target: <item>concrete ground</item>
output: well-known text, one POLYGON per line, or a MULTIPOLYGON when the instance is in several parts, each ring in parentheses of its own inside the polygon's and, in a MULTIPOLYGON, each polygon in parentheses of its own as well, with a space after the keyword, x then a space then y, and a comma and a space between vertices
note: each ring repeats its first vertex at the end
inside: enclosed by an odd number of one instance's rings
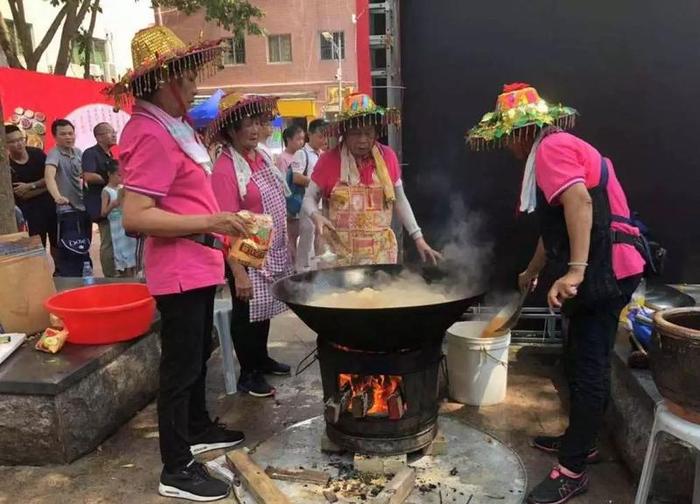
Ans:
MULTIPOLYGON (((174 502, 157 496, 157 483, 161 467, 159 458, 155 404, 152 403, 116 432, 95 451, 69 465, 38 467, 0 467, 0 504, 61 503, 90 504, 105 503, 144 504, 174 502)), ((530 448, 528 444, 530 437, 541 432, 558 433, 566 426, 562 405, 561 381, 556 356, 529 348, 512 350, 507 402, 501 405, 481 408, 468 407, 454 403, 444 403, 443 412, 460 418, 491 433, 513 448, 525 462, 530 488, 546 475, 555 462, 553 458, 530 448)), ((219 352, 212 357, 208 379, 210 413, 232 427, 246 431, 246 446, 252 446, 288 425, 321 413, 321 386, 318 365, 314 365, 300 376, 271 379, 277 390, 276 398, 260 399, 239 395, 225 396, 219 352)), ((591 484, 589 492, 573 501, 582 504, 627 504, 633 501, 634 483, 608 443, 602 444, 603 462, 590 468, 591 484)), ((271 354, 281 360, 295 365, 314 348, 315 336, 293 315, 285 314, 273 321, 271 340, 271 354)), ((219 456, 222 452, 214 451, 202 456, 205 461, 219 456)), ((232 497, 223 502, 235 502, 232 497)))

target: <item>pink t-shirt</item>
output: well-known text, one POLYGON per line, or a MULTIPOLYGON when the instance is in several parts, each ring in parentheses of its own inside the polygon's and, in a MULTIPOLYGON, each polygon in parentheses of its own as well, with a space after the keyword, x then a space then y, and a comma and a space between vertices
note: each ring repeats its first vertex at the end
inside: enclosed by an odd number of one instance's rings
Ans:
MULTIPOLYGON (((340 146, 335 148, 322 154, 315 167, 311 178, 320 188, 323 197, 328 198, 331 192, 340 179, 341 163, 340 150, 340 146)), ((400 180, 401 176, 400 166, 396 154, 390 147, 377 143, 381 151, 386 164, 390 179, 395 184, 400 180)), ((360 174, 360 183, 364 185, 374 185, 373 176, 375 169, 375 164, 373 158, 371 157, 360 162, 358 167, 360 174)))
POLYGON ((276 167, 279 169, 282 174, 287 175, 288 169, 294 159, 294 155, 289 153, 284 149, 277 157, 275 163, 276 167))
MULTIPOLYGON (((183 215, 207 215, 219 212, 219 208, 211 188, 209 177, 200 165, 196 163, 182 151, 169 133, 158 123, 152 119, 138 114, 138 106, 122 133, 120 141, 120 163, 125 189, 154 198, 157 207, 171 213, 183 215)), ((224 282, 224 262, 222 252, 183 238, 147 237, 144 255, 146 280, 150 292, 154 295, 172 294, 220 284, 224 282)))
MULTIPOLYGON (((584 183, 587 189, 591 189, 599 184, 601 175, 601 155, 593 146, 569 133, 555 133, 544 138, 536 152, 535 165, 537 184, 550 204, 559 204, 558 197, 571 186, 578 183, 584 183)), ((613 269, 618 280, 643 273, 645 261, 633 246, 625 244, 614 244, 612 254, 613 269)), ((625 194, 617 178, 611 161, 606 158, 609 175, 607 190, 611 214, 629 218, 630 212, 625 194)), ((624 223, 613 222, 611 228, 639 236, 639 229, 624 223)))
MULTIPOLYGON (((251 179, 247 185, 245 198, 241 199, 239 190, 238 181, 235 172, 232 158, 225 151, 218 159, 214 166, 211 183, 217 200, 223 211, 237 212, 241 210, 247 210, 251 212, 260 214, 264 213, 262 198, 260 191, 256 183, 251 179)), ((263 169, 265 165, 263 158, 257 153, 254 158, 246 157, 253 173, 263 169)))

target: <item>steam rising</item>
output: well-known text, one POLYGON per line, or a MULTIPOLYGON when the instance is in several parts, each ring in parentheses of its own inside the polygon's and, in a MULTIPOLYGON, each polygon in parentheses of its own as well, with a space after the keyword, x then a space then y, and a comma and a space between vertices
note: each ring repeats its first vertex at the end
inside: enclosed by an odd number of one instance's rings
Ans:
POLYGON ((483 292, 486 288, 493 270, 493 243, 484 238, 484 219, 480 214, 467 210, 461 198, 452 197, 450 201, 450 216, 444 229, 441 242, 444 262, 440 267, 449 273, 456 283, 460 285, 469 292, 483 292))

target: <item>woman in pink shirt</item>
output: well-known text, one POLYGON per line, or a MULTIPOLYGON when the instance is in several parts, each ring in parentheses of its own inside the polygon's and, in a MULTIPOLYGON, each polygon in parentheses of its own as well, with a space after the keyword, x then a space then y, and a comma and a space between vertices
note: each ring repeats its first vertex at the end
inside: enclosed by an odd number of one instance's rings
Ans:
POLYGON ((245 210, 255 213, 271 215, 274 223, 273 239, 262 270, 247 268, 232 260, 228 260, 227 276, 233 300, 231 331, 234 345, 241 367, 241 374, 237 384, 238 389, 255 397, 269 397, 275 392, 265 378, 265 374, 288 375, 291 367, 273 360, 268 354, 267 345, 271 318, 286 310, 286 306, 271 295, 271 286, 274 281, 291 273, 292 265, 287 247, 286 208, 285 196, 290 194, 284 176, 257 147, 261 130, 260 118, 276 112, 276 99, 255 96, 244 98, 235 93, 221 98, 219 118, 208 129, 208 139, 218 138, 224 146, 222 153, 215 164, 211 183, 217 200, 223 210, 234 212, 245 210))
POLYGON ((527 502, 535 504, 561 504, 586 490, 589 481, 584 467, 600 458, 595 445, 610 391, 610 352, 615 341, 620 313, 639 283, 646 262, 637 250, 641 248, 638 229, 631 225, 627 201, 611 162, 584 141, 562 130, 572 126, 576 111, 560 105, 552 106, 540 98, 536 90, 526 83, 506 86, 498 99, 496 111, 485 115, 480 123, 469 132, 468 140, 472 147, 504 146, 525 163, 520 206, 522 212, 536 212, 540 222, 540 237, 535 254, 518 281, 522 289, 533 288, 542 269, 547 265, 558 276, 548 293, 549 307, 560 307, 568 322, 567 345, 568 374, 571 396, 568 428, 562 436, 540 436, 534 439, 534 447, 558 455, 559 464, 530 494, 527 502))
POLYGON ((221 212, 210 186, 211 161, 205 147, 199 142, 193 129, 183 118, 197 91, 197 69, 215 67, 221 52, 217 43, 208 43, 188 47, 167 28, 159 26, 137 32, 131 44, 136 69, 111 89, 118 103, 130 96, 137 98, 132 117, 125 127, 120 140, 120 158, 125 191, 123 206, 123 225, 126 230, 147 236, 145 250, 145 268, 147 285, 156 300, 161 322, 161 355, 158 406, 159 442, 163 467, 158 491, 163 496, 208 501, 224 498, 229 492, 228 485, 209 475, 205 467, 193 459, 193 454, 236 445, 244 440, 243 433, 226 429, 220 424, 211 420, 206 408, 206 364, 211 352, 214 298, 217 285, 223 283, 224 261, 218 235, 247 235, 245 221, 231 212, 221 212))
POLYGON ((335 265, 340 266, 364 264, 389 264, 398 262, 398 244, 391 226, 394 207, 400 220, 413 240, 422 259, 436 263, 442 256, 427 244, 403 189, 400 167, 396 154, 391 148, 376 141, 381 127, 398 123, 398 112, 378 107, 367 94, 354 94, 346 97, 340 118, 328 128, 330 133, 343 138, 337 147, 322 154, 314 168, 310 183, 305 192, 302 213, 311 218, 316 228, 316 234, 336 256, 335 265), (328 210, 328 218, 319 209, 319 202, 323 198, 323 208, 328 210), (332 232, 323 232, 326 227, 332 232))

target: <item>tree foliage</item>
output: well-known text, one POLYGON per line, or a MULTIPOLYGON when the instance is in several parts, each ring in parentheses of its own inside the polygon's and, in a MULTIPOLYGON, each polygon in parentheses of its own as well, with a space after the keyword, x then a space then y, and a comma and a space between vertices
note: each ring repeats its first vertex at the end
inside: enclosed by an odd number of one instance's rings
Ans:
MULTIPOLYGON (((59 9, 48 29, 36 47, 32 46, 31 25, 25 17, 24 0, 8 0, 17 37, 8 30, 0 13, 0 46, 5 53, 8 62, 11 67, 36 70, 42 56, 55 37, 59 36, 59 50, 54 66, 54 74, 65 75, 70 65, 73 45, 77 43, 81 56, 81 62, 86 70, 84 76, 89 78, 89 67, 91 60, 90 50, 97 12, 101 12, 99 0, 44 0, 50 5, 59 9), (81 27, 89 12, 90 22, 88 28, 81 27)), ((192 14, 200 10, 204 10, 207 21, 213 21, 227 30, 237 35, 246 33, 261 34, 262 30, 257 23, 264 13, 247 0, 149 0, 153 8, 175 8, 186 14, 192 14)))
POLYGON ((256 7, 246 0, 152 0, 153 7, 164 7, 175 8, 186 14, 192 14, 202 9, 205 11, 206 20, 215 22, 226 30, 238 35, 246 33, 261 35, 262 30, 257 22, 264 15, 262 10, 256 7))

